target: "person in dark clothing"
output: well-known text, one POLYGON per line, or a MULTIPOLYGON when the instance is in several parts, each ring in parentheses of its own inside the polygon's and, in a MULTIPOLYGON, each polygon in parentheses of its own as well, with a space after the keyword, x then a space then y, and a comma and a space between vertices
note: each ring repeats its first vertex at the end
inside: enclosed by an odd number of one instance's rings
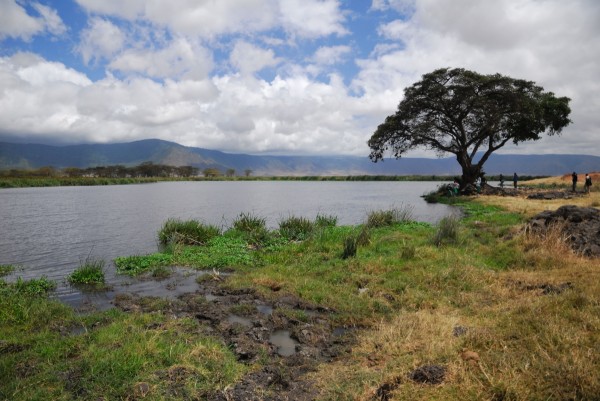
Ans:
POLYGON ((518 176, 516 172, 513 175, 513 185, 515 189, 517 189, 518 177, 518 176))
POLYGON ((499 179, 500 183, 500 187, 503 188, 504 186, 504 179, 503 174, 500 174, 499 179))
POLYGON ((574 172, 572 174, 572 192, 576 192, 576 187, 578 179, 577 174, 578 173, 574 172))
POLYGON ((592 182, 591 178, 588 172, 585 177, 585 181, 584 186, 585 192, 589 194, 591 188, 592 182))

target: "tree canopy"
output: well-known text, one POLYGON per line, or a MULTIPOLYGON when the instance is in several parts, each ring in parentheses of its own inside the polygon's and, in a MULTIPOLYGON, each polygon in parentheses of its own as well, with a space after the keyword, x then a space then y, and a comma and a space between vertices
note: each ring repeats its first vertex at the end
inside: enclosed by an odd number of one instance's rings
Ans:
POLYGON ((408 151, 419 147, 436 151, 439 156, 449 153, 454 154, 462 169, 462 185, 473 183, 482 172, 482 167, 492 153, 510 142, 517 144, 522 142, 539 140, 544 133, 551 135, 559 134, 570 122, 569 98, 556 96, 530 81, 512 78, 498 74, 485 75, 459 68, 443 68, 424 75, 420 81, 407 88, 395 114, 388 116, 376 130, 368 142, 371 152, 369 157, 374 162, 382 160, 388 151, 397 159, 408 151))

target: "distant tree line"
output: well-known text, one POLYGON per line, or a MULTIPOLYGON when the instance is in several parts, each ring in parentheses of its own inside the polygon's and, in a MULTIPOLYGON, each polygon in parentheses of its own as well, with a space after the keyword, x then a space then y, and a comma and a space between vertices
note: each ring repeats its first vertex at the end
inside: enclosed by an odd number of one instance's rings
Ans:
POLYGON ((199 172, 198 168, 190 166, 172 166, 145 162, 133 167, 128 167, 121 165, 98 166, 85 168, 69 167, 60 169, 50 166, 46 166, 35 169, 23 170, 15 169, 5 170, 0 173, 4 176, 17 177, 69 177, 73 178, 82 177, 115 178, 139 178, 162 177, 190 177, 197 176, 199 172))

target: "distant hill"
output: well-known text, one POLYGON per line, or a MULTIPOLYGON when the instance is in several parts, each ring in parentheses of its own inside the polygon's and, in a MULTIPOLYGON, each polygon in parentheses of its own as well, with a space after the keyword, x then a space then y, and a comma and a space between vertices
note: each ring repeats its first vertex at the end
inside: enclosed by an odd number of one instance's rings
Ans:
MULTIPOLYGON (((367 157, 345 156, 258 156, 243 154, 231 154, 218 151, 192 147, 187 147, 171 142, 154 139, 126 143, 108 144, 91 144, 60 146, 0 142, 0 169, 28 169, 50 166, 58 168, 71 167, 83 168, 106 165, 117 165, 134 166, 148 161, 158 164, 178 166, 194 166, 202 170, 206 168, 217 168, 224 172, 228 169, 234 169, 239 176, 247 169, 252 170, 252 174, 261 176, 350 175, 455 175, 460 174, 460 167, 454 158, 431 159, 427 158, 403 158, 399 160, 390 159, 377 163, 372 163, 367 157)), ((584 155, 503 155, 496 154, 491 156, 485 166, 486 174, 511 174, 515 172, 526 175, 560 175, 574 171, 581 172, 600 171, 600 157, 584 155)))

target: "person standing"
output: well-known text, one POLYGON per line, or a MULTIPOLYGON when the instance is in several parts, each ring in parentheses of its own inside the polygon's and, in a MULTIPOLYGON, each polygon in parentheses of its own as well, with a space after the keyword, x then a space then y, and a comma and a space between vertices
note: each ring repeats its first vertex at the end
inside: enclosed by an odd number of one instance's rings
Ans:
POLYGON ((503 188, 504 186, 504 179, 503 174, 500 174, 499 179, 500 183, 500 187, 503 188))
POLYGON ((591 178, 588 172, 585 177, 585 181, 584 186, 585 192, 589 194, 591 188, 592 182, 591 178))
POLYGON ((575 171, 572 174, 572 192, 576 192, 576 187, 578 179, 577 174, 575 171))
POLYGON ((515 189, 517 189, 518 183, 518 176, 516 172, 513 175, 513 185, 515 189))

